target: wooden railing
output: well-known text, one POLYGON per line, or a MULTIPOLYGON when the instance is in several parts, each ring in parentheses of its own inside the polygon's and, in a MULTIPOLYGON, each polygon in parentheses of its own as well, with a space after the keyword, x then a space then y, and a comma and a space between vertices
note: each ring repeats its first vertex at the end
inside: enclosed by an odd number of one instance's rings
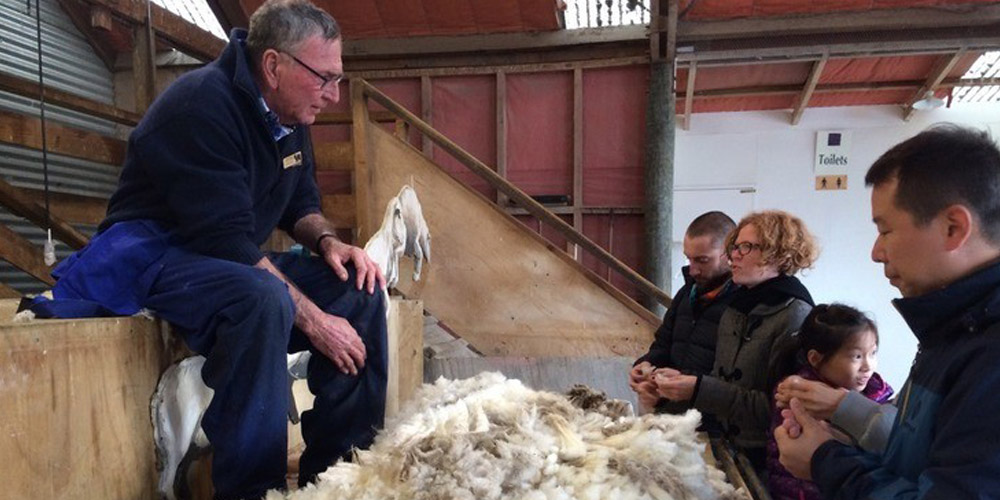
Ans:
MULTIPOLYGON (((388 97, 363 79, 352 79, 351 84, 352 106, 355 111, 354 122, 360 123, 359 112, 367 114, 367 98, 371 99, 416 129, 499 192, 524 209, 531 215, 552 227, 569 241, 591 254, 601 262, 618 273, 631 283, 642 293, 669 307, 671 300, 669 295, 571 226, 469 153, 443 135, 421 119, 388 97)), ((358 200, 367 199, 366 184, 359 179, 356 183, 358 200)), ((355 151, 361 147, 359 138, 354 137, 355 151)))

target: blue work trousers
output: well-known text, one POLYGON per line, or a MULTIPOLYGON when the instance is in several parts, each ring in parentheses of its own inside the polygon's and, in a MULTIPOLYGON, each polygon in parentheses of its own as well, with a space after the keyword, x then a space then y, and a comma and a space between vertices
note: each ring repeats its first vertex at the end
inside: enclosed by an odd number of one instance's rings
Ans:
POLYGON ((343 283, 321 258, 288 253, 271 255, 272 262, 312 301, 327 313, 347 319, 363 340, 368 354, 364 368, 355 376, 342 374, 330 360, 314 349, 301 330, 293 326, 295 309, 285 284, 270 273, 250 266, 194 254, 171 247, 156 264, 162 267, 142 304, 175 326, 191 349, 207 358, 202 373, 205 383, 215 391, 201 424, 214 450, 212 476, 217 499, 256 498, 273 488, 285 488, 287 455, 288 378, 285 353, 308 349, 314 352, 308 367, 308 386, 316 397, 313 408, 302 415, 302 430, 306 446, 300 462, 300 484, 310 480, 355 447, 368 447, 384 420, 387 374, 386 304, 378 289, 373 295, 356 289, 354 266, 348 266, 350 277, 343 283))

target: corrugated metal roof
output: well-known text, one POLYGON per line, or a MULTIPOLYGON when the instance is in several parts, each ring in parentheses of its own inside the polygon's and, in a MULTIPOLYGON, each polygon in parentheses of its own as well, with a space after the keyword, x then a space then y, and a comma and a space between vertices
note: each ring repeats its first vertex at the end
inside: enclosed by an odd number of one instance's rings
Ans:
POLYGON ((158 5, 211 33, 217 37, 224 40, 229 39, 209 6, 205 0, 153 0, 153 3, 158 5))
MULTIPOLYGON (((954 88, 952 96, 954 102, 961 103, 1000 102, 1000 85, 991 85, 987 86, 962 86, 954 88)), ((1000 51, 993 51, 982 54, 960 79, 1000 78, 1000 51)))

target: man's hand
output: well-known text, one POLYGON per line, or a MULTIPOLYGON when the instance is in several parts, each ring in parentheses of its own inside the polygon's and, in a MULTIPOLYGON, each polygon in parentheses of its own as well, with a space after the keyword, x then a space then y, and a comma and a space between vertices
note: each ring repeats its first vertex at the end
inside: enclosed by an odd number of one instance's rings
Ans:
POLYGON ((637 398, 642 407, 649 411, 653 411, 661 398, 657 392, 655 383, 651 381, 645 381, 636 388, 637 398))
POLYGON ((634 392, 639 392, 638 386, 649 379, 649 375, 656 369, 652 364, 647 361, 644 361, 633 366, 629 373, 629 385, 634 392))
POLYGON ((809 412, 814 418, 822 420, 829 420, 842 400, 846 397, 848 390, 841 388, 834 388, 821 382, 806 380, 799 376, 793 375, 782 381, 777 387, 775 398, 777 406, 781 408, 788 408, 788 402, 793 398, 799 399, 805 410, 809 412))
POLYGON ((658 369, 654 378, 659 395, 673 401, 680 402, 692 399, 697 381, 697 376, 677 374, 673 375, 658 369))
POLYGON ((332 361, 343 374, 357 375, 359 369, 364 367, 366 356, 366 348, 353 327, 343 318, 323 313, 320 321, 303 330, 312 343, 321 353, 332 361))
POLYGON ((798 478, 806 480, 812 480, 811 471, 811 460, 817 449, 825 442, 834 439, 826 423, 812 417, 797 398, 792 398, 790 402, 790 409, 782 410, 783 423, 774 430, 774 436, 779 449, 779 461, 788 471, 798 478))
POLYGON ((348 273, 345 267, 346 262, 353 261, 357 272, 357 280, 356 285, 359 290, 366 288, 369 294, 374 293, 376 281, 381 289, 385 287, 385 279, 378 267, 361 248, 347 244, 330 237, 321 240, 319 251, 327 263, 342 281, 347 281, 348 273))

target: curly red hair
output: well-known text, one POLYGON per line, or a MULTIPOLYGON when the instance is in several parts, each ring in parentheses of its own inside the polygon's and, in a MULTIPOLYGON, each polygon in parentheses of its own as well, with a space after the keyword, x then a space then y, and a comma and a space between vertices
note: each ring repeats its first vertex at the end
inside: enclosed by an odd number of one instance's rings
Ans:
POLYGON ((751 213, 743 218, 734 230, 730 232, 726 239, 726 249, 734 248, 739 231, 747 225, 753 225, 759 237, 763 261, 768 264, 775 264, 780 274, 793 275, 804 269, 811 268, 818 256, 819 250, 814 238, 801 219, 786 212, 774 210, 751 213))

